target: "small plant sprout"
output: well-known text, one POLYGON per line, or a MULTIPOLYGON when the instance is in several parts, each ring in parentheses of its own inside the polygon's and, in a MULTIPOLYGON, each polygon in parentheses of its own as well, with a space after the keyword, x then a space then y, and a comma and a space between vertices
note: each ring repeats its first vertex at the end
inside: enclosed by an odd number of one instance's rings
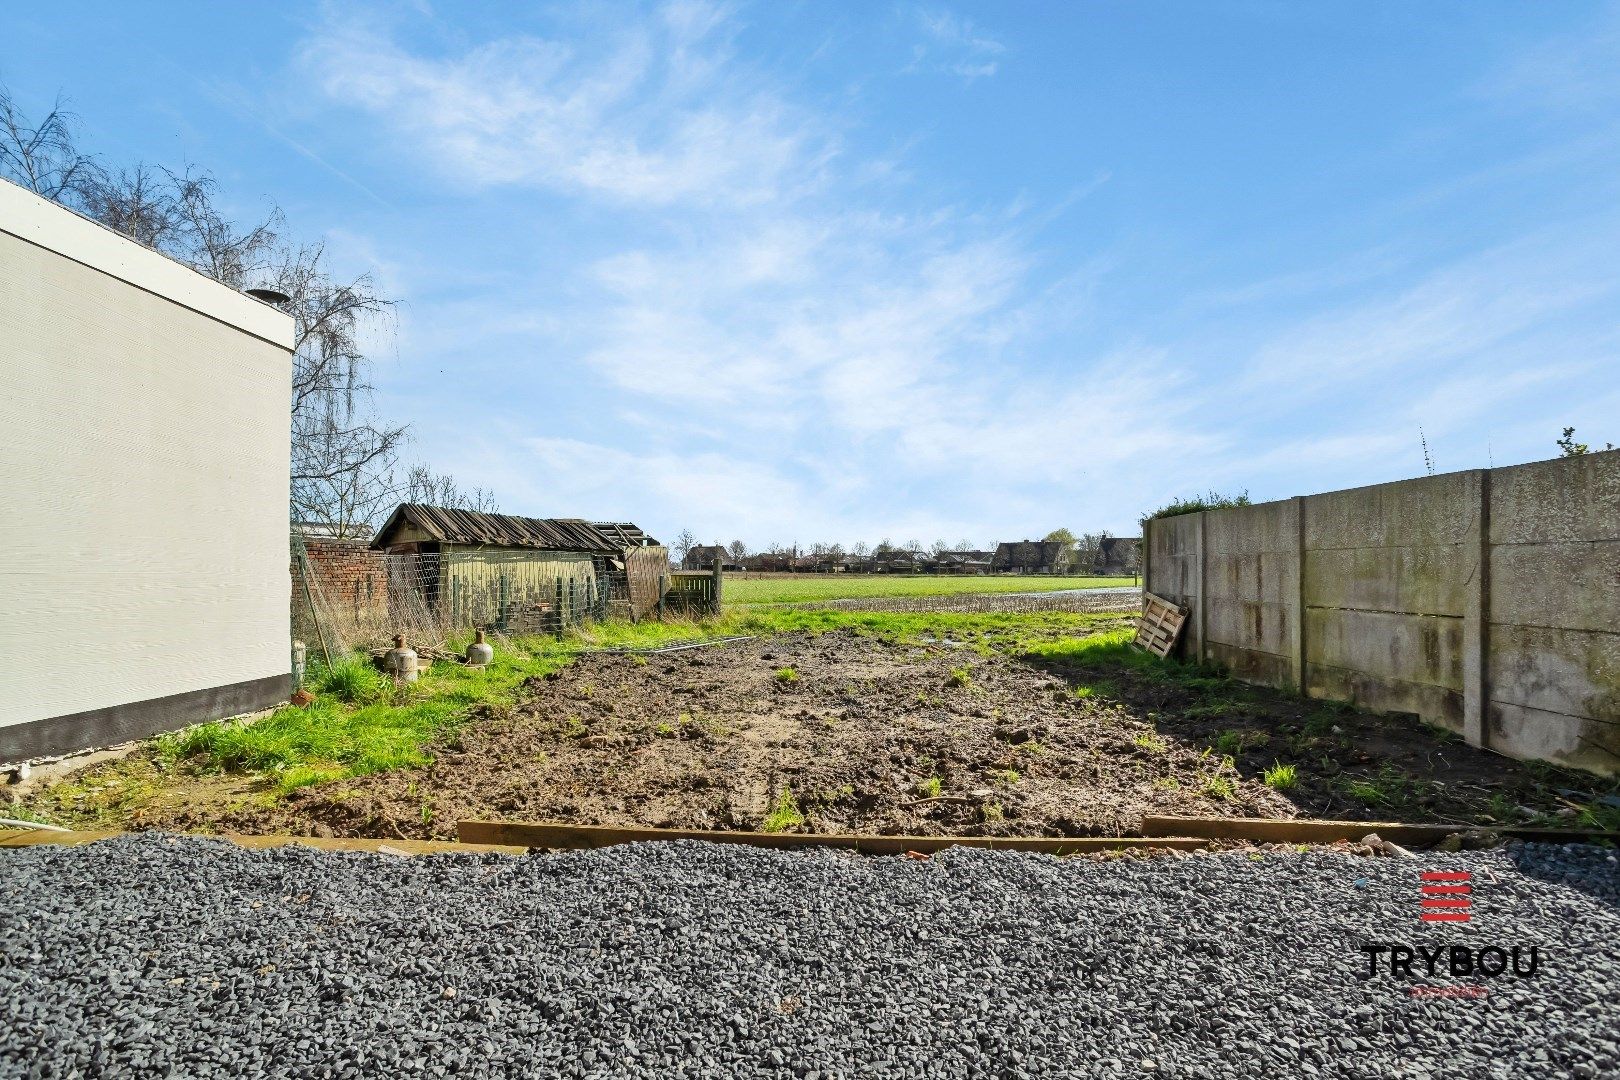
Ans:
POLYGON ((998 803, 994 802, 986 803, 982 808, 982 812, 983 820, 987 822, 998 822, 1004 820, 1004 811, 1002 806, 998 803))
POLYGON ((780 791, 775 803, 762 823, 762 830, 766 832, 781 832, 802 825, 805 820, 791 791, 784 786, 780 791))
POLYGON ((1264 771, 1263 780, 1266 786, 1278 791, 1287 791, 1296 787, 1298 783, 1297 769, 1293 764, 1287 764, 1276 763, 1264 771))
POLYGON ((1216 775, 1206 778, 1201 791, 1209 797, 1222 800, 1232 799, 1235 795, 1235 788, 1231 780, 1223 776, 1216 775))
POLYGON ((992 772, 992 778, 997 782, 1009 786, 1016 785, 1020 779, 1020 775, 1016 769, 1009 768, 992 772))
POLYGON ((954 667, 947 678, 950 685, 961 688, 971 687, 971 671, 966 667, 954 667))
POLYGON ((1079 686, 1072 689, 1071 696, 1078 700, 1083 700, 1092 697, 1096 690, 1091 686, 1079 686))
POLYGON ((918 783, 917 788, 920 795, 925 798, 934 799, 941 797, 944 785, 940 777, 932 776, 918 783))
POLYGON ((786 684, 792 684, 800 680, 800 674, 795 667, 789 665, 776 670, 774 677, 779 683, 786 684))
POLYGON ((1166 753, 1169 747, 1168 743, 1163 737, 1152 731, 1145 731, 1140 733, 1133 738, 1133 744, 1138 748, 1150 753, 1166 753))

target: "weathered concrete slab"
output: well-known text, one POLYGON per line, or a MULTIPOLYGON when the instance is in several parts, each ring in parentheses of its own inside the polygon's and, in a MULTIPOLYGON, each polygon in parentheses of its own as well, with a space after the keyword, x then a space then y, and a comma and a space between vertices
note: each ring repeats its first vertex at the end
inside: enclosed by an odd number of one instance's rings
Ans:
POLYGON ((1490 749, 1515 758, 1544 760, 1601 773, 1613 773, 1620 769, 1620 724, 1552 712, 1492 700, 1488 707, 1490 749))
POLYGON ((1211 639, 1207 646, 1209 659, 1229 670, 1235 677, 1258 684, 1282 688, 1293 686, 1292 662, 1290 657, 1250 649, 1238 648, 1211 639))
POLYGON ((1478 512, 1477 502, 1470 497, 1475 488, 1472 473, 1456 473, 1311 496, 1306 500, 1305 539, 1307 550, 1391 546, 1445 545, 1466 542, 1478 512))
POLYGON ((1268 552, 1230 553, 1211 552, 1206 558, 1206 578, 1211 598, 1254 599, 1269 603, 1293 603, 1294 552, 1268 552))
POLYGON ((1414 714, 1422 721, 1460 733, 1463 726, 1463 696, 1460 691, 1433 685, 1383 678, 1365 673, 1317 664, 1307 667, 1307 692, 1309 697, 1352 702, 1363 708, 1378 712, 1414 714))
POLYGON ((1523 626, 1491 626, 1489 644, 1491 700, 1620 724, 1620 633, 1523 626))
POLYGON ((1442 545, 1326 549, 1307 552, 1305 563, 1305 603, 1314 606, 1463 617, 1467 606, 1467 592, 1477 568, 1478 558, 1464 546, 1442 545))
POLYGON ((1293 500, 1228 509, 1210 514, 1206 522, 1206 544, 1208 554, 1252 554, 1264 552, 1292 555, 1297 545, 1297 525, 1293 500))
POLYGON ((1231 647, 1254 650, 1286 657, 1290 656, 1293 614, 1291 606, 1280 602, 1263 602, 1254 600, 1232 599, 1211 595, 1207 618, 1207 631, 1210 645, 1219 642, 1231 647))
POLYGON ((1620 450, 1528 464, 1495 470, 1492 474, 1490 543, 1506 544, 1620 540, 1620 450))
POLYGON ((1491 622, 1592 630, 1620 630, 1620 541, 1504 545, 1491 549, 1491 589, 1489 615, 1491 622))
POLYGON ((1458 618, 1314 608, 1307 608, 1305 631, 1308 664, 1323 664, 1403 682, 1433 685, 1460 692, 1463 684, 1462 620, 1458 618))

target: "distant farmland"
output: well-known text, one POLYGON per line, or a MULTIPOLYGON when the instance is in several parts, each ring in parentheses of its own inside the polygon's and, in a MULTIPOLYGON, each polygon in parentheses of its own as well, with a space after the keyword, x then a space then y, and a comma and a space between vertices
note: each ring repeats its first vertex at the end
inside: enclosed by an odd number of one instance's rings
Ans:
POLYGON ((723 598, 727 604, 805 603, 851 598, 874 598, 1032 592, 1129 586, 1136 580, 1128 577, 989 577, 941 575, 823 574, 815 575, 726 575, 723 598))

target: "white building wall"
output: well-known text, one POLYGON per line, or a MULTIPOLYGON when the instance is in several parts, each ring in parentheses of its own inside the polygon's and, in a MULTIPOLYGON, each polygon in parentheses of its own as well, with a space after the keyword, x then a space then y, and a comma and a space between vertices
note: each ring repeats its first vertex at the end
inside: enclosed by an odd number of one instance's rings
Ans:
POLYGON ((115 741, 272 703, 285 695, 289 668, 288 479, 292 319, 16 186, 0 181, 0 514, 0 761, 115 741))

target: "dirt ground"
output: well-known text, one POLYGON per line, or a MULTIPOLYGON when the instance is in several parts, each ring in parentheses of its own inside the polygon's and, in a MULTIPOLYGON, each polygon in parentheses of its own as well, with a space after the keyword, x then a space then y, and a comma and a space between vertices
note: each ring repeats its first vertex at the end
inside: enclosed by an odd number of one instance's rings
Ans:
POLYGON ((1144 815, 1305 816, 1482 824, 1539 817, 1570 824, 1570 775, 1493 756, 1399 718, 1379 717, 1218 679, 1166 678, 1116 665, 1092 666, 981 653, 948 643, 901 645, 842 631, 819 635, 793 634, 659 655, 594 654, 547 678, 531 680, 517 707, 486 713, 432 749, 432 765, 301 789, 275 807, 185 808, 147 814, 143 824, 159 827, 412 838, 453 837, 457 819, 493 818, 714 829, 767 829, 888 834, 1129 835, 1144 815), (1267 767, 1294 764, 1295 786, 1281 791, 1262 781, 1267 767))

